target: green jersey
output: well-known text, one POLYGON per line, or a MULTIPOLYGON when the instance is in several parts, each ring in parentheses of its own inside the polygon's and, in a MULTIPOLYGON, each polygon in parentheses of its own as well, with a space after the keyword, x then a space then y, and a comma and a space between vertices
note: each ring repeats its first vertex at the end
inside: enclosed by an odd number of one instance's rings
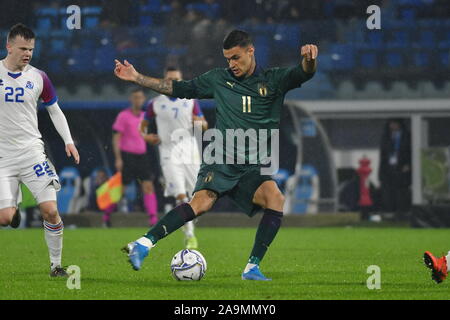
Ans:
MULTIPOLYGON (((313 74, 304 73, 301 64, 293 67, 262 69, 256 69, 252 75, 246 78, 236 78, 229 69, 219 68, 211 70, 189 81, 173 81, 173 96, 180 98, 214 99, 216 103, 216 127, 222 134, 224 138, 223 143, 225 148, 227 137, 230 137, 230 129, 245 131, 253 129, 258 135, 261 129, 270 130, 279 128, 280 117, 285 95, 289 90, 299 87, 306 81, 312 78, 313 74)), ((245 153, 245 159, 249 161, 249 146, 245 145, 245 150, 241 150, 235 146, 235 155, 245 153)), ((266 139, 270 151, 270 132, 266 139)))

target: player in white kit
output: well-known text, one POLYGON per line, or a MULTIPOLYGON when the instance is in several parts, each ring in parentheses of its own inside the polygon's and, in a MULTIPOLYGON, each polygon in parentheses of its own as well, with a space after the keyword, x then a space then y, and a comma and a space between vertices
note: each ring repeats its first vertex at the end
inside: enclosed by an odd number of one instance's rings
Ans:
POLYGON ((73 156, 76 163, 79 164, 79 154, 73 142, 67 121, 57 102, 57 97, 53 86, 46 73, 30 65, 35 42, 35 36, 32 30, 21 24, 17 24, 10 29, 6 43, 7 57, 0 61, 0 226, 8 225, 17 228, 20 222, 20 214, 17 208, 21 198, 19 183, 24 183, 32 193, 38 203, 44 222, 45 237, 49 252, 51 265, 50 270, 50 277, 67 276, 65 269, 61 265, 63 230, 63 223, 57 210, 56 193, 60 188, 59 179, 53 165, 46 155, 44 149, 44 145, 38 127, 37 111, 38 101, 42 101, 50 115, 52 121, 59 134, 64 139, 66 152, 68 157, 73 156))
MULTIPOLYGON (((145 115, 140 127, 141 133, 146 134, 149 122, 153 118, 155 118, 159 142, 160 161, 165 183, 165 197, 175 197, 177 205, 188 202, 194 189, 201 162, 199 146, 193 134, 193 122, 197 121, 201 122, 202 130, 206 130, 208 125, 201 111, 197 100, 182 99, 174 98, 163 95, 159 95, 148 103, 145 115)), ((194 233, 194 223, 191 221, 184 226, 183 230, 185 234, 185 244, 187 249, 195 249, 199 246, 194 233)), ((182 75, 180 70, 173 67, 168 67, 165 72, 165 78, 171 80, 182 80, 182 75)))

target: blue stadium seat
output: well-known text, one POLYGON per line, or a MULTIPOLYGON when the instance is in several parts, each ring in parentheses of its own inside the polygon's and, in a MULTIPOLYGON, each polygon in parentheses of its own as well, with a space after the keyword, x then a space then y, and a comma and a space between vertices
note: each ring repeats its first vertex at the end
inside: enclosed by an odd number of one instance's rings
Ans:
POLYGON ((50 7, 42 7, 44 8, 40 8, 36 11, 36 15, 39 16, 52 16, 54 17, 58 15, 58 9, 50 7))
POLYGON ((137 198, 138 194, 139 191, 135 182, 136 181, 134 181, 129 184, 125 186, 124 195, 124 196, 127 201, 129 208, 130 212, 132 210, 131 206, 137 198))
POLYGON ((156 56, 152 56, 154 57, 149 57, 145 59, 145 66, 152 72, 160 72, 162 64, 161 63, 161 59, 160 59, 156 56))
POLYGON ((62 74, 63 72, 63 62, 61 58, 59 57, 52 57, 52 59, 48 59, 46 69, 47 72, 54 74, 62 74))
POLYGON ((319 54, 318 59, 318 63, 320 63, 320 69, 327 72, 332 70, 334 65, 334 62, 332 58, 332 54, 328 53, 330 52, 327 52, 319 54))
POLYGON ((360 57, 360 65, 365 68, 373 68, 377 67, 377 56, 375 53, 371 52, 364 52, 366 53, 362 53, 360 57))
POLYGON ((97 27, 99 22, 99 17, 95 16, 89 16, 84 19, 84 24, 82 26, 88 29, 92 29, 97 27))
POLYGON ((186 9, 188 10, 192 10, 197 11, 203 14, 207 17, 211 19, 214 19, 218 17, 220 12, 220 7, 218 3, 214 3, 210 4, 199 2, 195 2, 197 3, 193 3, 186 5, 186 9))
POLYGON ((297 214, 305 214, 308 212, 308 208, 311 204, 308 202, 313 199, 313 195, 318 193, 317 187, 314 183, 314 180, 318 178, 318 173, 316 169, 312 165, 306 164, 302 164, 302 172, 299 178, 298 183, 295 190, 295 195, 297 202, 294 206, 292 213, 297 214))
POLYGON ((139 18, 139 25, 142 26, 149 26, 153 25, 153 18, 149 15, 141 15, 139 18))
POLYGON ((441 65, 442 66, 448 68, 450 67, 450 52, 448 51, 443 51, 439 53, 439 61, 441 65))
POLYGON ((37 19, 37 29, 41 31, 43 30, 47 30, 51 29, 52 25, 52 22, 50 17, 41 17, 37 19))
POLYGON ((355 65, 354 56, 354 51, 353 46, 346 44, 335 44, 331 46, 330 51, 331 57, 333 61, 333 70, 349 70, 353 69, 355 65))
POLYGON ((419 39, 419 47, 435 47, 436 45, 435 33, 429 30, 424 30, 420 32, 419 39))
POLYGON ((387 47, 390 48, 405 48, 409 46, 409 36, 408 31, 404 30, 393 31, 392 36, 393 36, 391 40, 387 43, 387 47))
POLYGON ((403 57, 400 53, 396 52, 388 52, 386 55, 386 62, 389 67, 398 68, 396 67, 401 67, 403 64, 403 57))
POLYGON ((298 48, 300 44, 300 27, 296 24, 292 25, 288 24, 279 24, 276 30, 275 40, 275 44, 281 46, 288 48, 298 48))
POLYGON ((92 72, 94 59, 94 54, 91 50, 87 50, 83 48, 74 48, 69 51, 71 53, 68 57, 67 63, 67 67, 69 72, 78 73, 82 74, 83 73, 92 72))
POLYGON ((67 44, 65 40, 60 38, 52 38, 50 42, 50 53, 55 55, 58 54, 66 52, 67 48, 66 46, 67 44))
POLYGON ((86 7, 82 7, 81 10, 82 14, 85 15, 92 15, 99 16, 102 12, 102 7, 93 6, 90 6, 86 7))
POLYGON ((430 58, 428 53, 426 52, 420 52, 414 54, 414 62, 415 66, 424 67, 428 67, 430 63, 430 58))
POLYGON ((80 192, 81 180, 79 172, 76 168, 72 167, 64 167, 59 174, 61 189, 57 194, 57 198, 58 210, 62 214, 71 212, 71 207, 73 206, 73 202, 80 192))
POLYGON ((382 47, 384 43, 384 35, 382 31, 376 30, 369 30, 367 36, 367 42, 369 47, 377 49, 382 47))
POLYGON ((270 55, 270 45, 268 37, 264 36, 256 36, 255 39, 255 47, 257 48, 255 52, 256 60, 259 66, 266 67, 268 66, 270 55))
POLYGON ((276 174, 272 175, 272 179, 275 181, 282 192, 284 191, 285 184, 290 175, 290 173, 287 169, 281 168, 280 167, 276 174))
POLYGON ((400 12, 400 16, 402 20, 411 22, 415 21, 416 15, 416 10, 413 8, 405 8, 407 9, 402 9, 400 12))
POLYGON ((94 65, 97 71, 102 72, 110 72, 111 68, 114 63, 114 59, 117 58, 117 54, 115 48, 111 45, 107 45, 105 46, 101 46, 95 50, 95 52, 94 65))
POLYGON ((140 11, 145 13, 149 13, 156 14, 160 13, 162 9, 162 4, 160 0, 148 0, 146 4, 141 4, 140 11))

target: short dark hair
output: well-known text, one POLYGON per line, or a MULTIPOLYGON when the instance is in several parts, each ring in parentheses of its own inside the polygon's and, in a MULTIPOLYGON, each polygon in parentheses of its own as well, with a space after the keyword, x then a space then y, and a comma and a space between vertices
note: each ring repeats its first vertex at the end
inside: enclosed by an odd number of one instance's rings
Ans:
POLYGON ((133 87, 130 91, 130 95, 138 92, 141 92, 145 94, 144 89, 141 87, 133 87))
POLYGON ((179 68, 175 66, 170 66, 166 67, 164 71, 165 73, 173 71, 179 71, 181 72, 180 68, 179 68))
POLYGON ((233 30, 227 35, 223 41, 223 49, 227 50, 237 46, 242 47, 246 47, 253 44, 250 36, 247 32, 240 30, 233 30))
POLYGON ((8 34, 7 39, 8 42, 14 39, 18 36, 20 36, 27 40, 35 39, 35 35, 33 31, 25 25, 21 23, 18 23, 11 27, 11 28, 8 34))

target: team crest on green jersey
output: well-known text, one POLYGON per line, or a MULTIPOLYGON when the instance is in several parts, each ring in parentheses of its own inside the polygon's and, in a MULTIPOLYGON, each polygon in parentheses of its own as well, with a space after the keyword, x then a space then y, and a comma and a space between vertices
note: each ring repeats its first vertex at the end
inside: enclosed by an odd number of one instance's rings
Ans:
POLYGON ((204 177, 204 182, 207 183, 211 182, 213 178, 214 174, 213 172, 208 172, 205 178, 204 177))
POLYGON ((258 89, 260 96, 264 97, 267 96, 268 92, 267 85, 264 83, 259 83, 258 85, 258 89))

